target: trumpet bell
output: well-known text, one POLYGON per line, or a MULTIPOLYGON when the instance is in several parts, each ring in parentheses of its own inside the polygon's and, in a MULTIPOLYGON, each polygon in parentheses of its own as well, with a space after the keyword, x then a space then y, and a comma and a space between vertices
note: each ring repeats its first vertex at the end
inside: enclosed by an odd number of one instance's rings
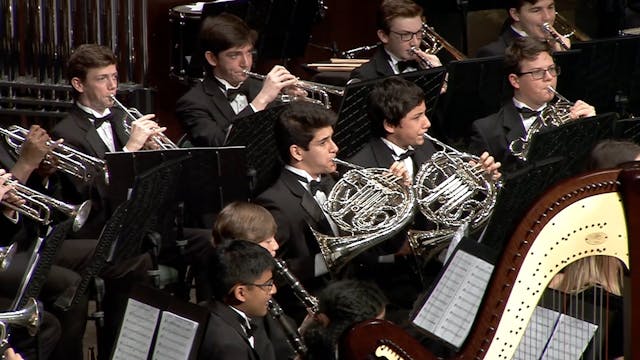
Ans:
POLYGON ((91 200, 87 200, 79 205, 76 205, 73 209, 70 216, 74 216, 72 227, 73 231, 78 231, 85 223, 89 215, 91 210, 92 204, 91 200))
POLYGON ((41 315, 42 311, 40 306, 34 298, 29 298, 27 303, 23 309, 9 312, 0 313, 0 341, 5 342, 7 338, 6 327, 8 325, 14 325, 24 327, 28 330, 29 334, 33 336, 37 333, 41 320, 41 315))

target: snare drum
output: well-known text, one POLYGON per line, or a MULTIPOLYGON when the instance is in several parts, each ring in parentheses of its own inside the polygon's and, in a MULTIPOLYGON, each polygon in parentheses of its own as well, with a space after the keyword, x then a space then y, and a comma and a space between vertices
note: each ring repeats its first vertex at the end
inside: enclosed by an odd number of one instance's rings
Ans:
POLYGON ((172 44, 170 70, 170 76, 177 79, 185 81, 200 79, 204 77, 203 56, 199 50, 198 37, 202 12, 202 7, 193 4, 176 6, 169 10, 169 21, 171 28, 171 36, 172 44))

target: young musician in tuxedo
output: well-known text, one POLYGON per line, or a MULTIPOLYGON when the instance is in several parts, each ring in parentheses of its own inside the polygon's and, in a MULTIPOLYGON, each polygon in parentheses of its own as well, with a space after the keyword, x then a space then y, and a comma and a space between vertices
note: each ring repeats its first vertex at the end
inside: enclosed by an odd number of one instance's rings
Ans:
POLYGON ((377 18, 377 35, 381 43, 372 58, 368 62, 353 70, 351 74, 351 79, 368 80, 418 70, 425 68, 425 62, 432 67, 442 66, 441 62, 436 55, 428 54, 420 49, 422 39, 424 35, 423 30, 424 17, 422 8, 412 0, 384 0, 378 9, 377 18))
MULTIPOLYGON (((552 38, 550 34, 543 29, 543 24, 546 23, 553 26, 556 16, 555 0, 509 0, 507 3, 507 11, 508 17, 504 24, 500 35, 498 39, 480 48, 477 53, 476 57, 482 57, 504 55, 506 49, 515 38, 526 37, 531 37, 540 41, 547 42, 551 44, 552 51, 563 51, 564 49, 560 43, 552 38)), ((568 48, 572 45, 569 38, 563 38, 562 40, 568 48)))
MULTIPOLYGON (((504 61, 506 74, 514 93, 512 100, 503 105, 498 112, 473 122, 471 139, 469 147, 471 152, 477 154, 487 151, 503 164, 504 168, 508 171, 521 162, 509 151, 509 144, 516 139, 525 137, 526 132, 538 117, 540 113, 555 96, 547 87, 556 88, 560 68, 556 65, 552 56, 552 50, 548 43, 539 41, 530 37, 521 37, 513 40, 512 44, 507 48, 504 61)), ((595 108, 579 99, 570 109, 570 119, 576 119, 596 115, 595 108)))
POLYGON ((208 302, 207 306, 211 313, 198 358, 203 359, 225 359, 270 360, 275 359, 273 345, 264 332, 257 331, 251 319, 267 315, 269 299, 277 292, 272 273, 274 265, 272 257, 266 249, 252 242, 238 240, 226 242, 213 250, 208 262, 211 286, 213 290, 213 298, 208 302))
POLYGON ((208 71, 203 81, 198 83, 178 100, 176 108, 177 117, 193 145, 198 146, 223 146, 228 129, 235 119, 264 110, 284 90, 295 95, 305 95, 302 90, 291 87, 299 80, 282 66, 274 66, 262 82, 250 77, 244 72, 251 70, 253 64, 254 46, 257 36, 256 32, 248 27, 246 23, 236 16, 225 13, 212 17, 208 17, 203 20, 199 36, 208 71))

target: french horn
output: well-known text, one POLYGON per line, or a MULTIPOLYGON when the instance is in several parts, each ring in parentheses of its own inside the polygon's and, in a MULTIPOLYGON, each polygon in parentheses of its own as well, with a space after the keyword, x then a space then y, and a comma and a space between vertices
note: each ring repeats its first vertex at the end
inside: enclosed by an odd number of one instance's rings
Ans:
POLYGON ((328 269, 338 271, 352 259, 359 254, 372 247, 379 244, 393 236, 403 229, 413 217, 415 205, 415 197, 411 188, 405 185, 403 179, 382 168, 364 168, 335 158, 334 163, 350 168, 335 185, 331 191, 324 205, 326 211, 342 232, 349 235, 343 236, 332 236, 324 234, 312 229, 313 233, 316 238, 328 269))

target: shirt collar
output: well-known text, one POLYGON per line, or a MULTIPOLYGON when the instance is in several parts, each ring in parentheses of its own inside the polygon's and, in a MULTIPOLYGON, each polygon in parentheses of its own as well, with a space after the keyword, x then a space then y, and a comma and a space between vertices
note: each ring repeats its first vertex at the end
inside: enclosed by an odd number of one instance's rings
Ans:
POLYGON ((238 86, 233 86, 227 81, 223 79, 216 76, 214 76, 219 82, 221 84, 224 86, 224 89, 222 90, 226 91, 229 89, 239 89, 242 84, 242 82, 237 85, 238 86))
POLYGON ((297 168, 294 167, 290 165, 285 165, 285 169, 289 171, 306 179, 307 179, 307 183, 313 180, 320 181, 320 178, 316 179, 315 179, 309 174, 304 170, 297 168))
POLYGON ((406 150, 400 147, 394 143, 385 138, 381 138, 381 139, 385 145, 391 149, 396 156, 399 156, 409 150, 413 150, 413 146, 409 146, 406 150))
POLYGON ((512 24, 511 27, 512 30, 520 36, 523 37, 527 37, 528 35, 527 33, 523 31, 518 29, 512 24))
MULTIPOLYGON (((95 118, 101 118, 106 116, 110 114, 111 112, 109 108, 106 108, 103 113, 100 113, 91 108, 84 105, 79 102, 76 101, 76 105, 82 110, 87 113, 91 115, 95 118)), ((93 123, 93 119, 89 119, 92 121, 93 123)))
MULTIPOLYGON (((522 108, 524 107, 531 108, 531 107, 515 98, 514 96, 513 99, 513 103, 516 108, 522 108)), ((540 107, 536 109, 530 109, 536 111, 540 111, 546 107, 546 103, 540 107)))
POLYGON ((394 66, 397 66, 397 64, 400 60, 400 59, 390 52, 385 48, 384 49, 384 50, 387 54, 388 55, 391 62, 394 66))

